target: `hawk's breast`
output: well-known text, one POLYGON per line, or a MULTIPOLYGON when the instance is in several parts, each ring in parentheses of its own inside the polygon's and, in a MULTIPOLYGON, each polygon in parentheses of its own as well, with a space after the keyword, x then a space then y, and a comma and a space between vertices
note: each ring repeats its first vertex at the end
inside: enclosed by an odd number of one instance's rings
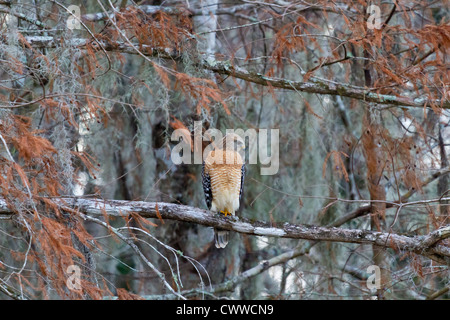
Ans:
POLYGON ((228 150, 227 151, 219 150, 211 151, 205 160, 205 172, 210 178, 212 197, 212 203, 211 210, 223 211, 227 211, 233 214, 239 207, 239 198, 241 187, 242 170, 243 162, 242 158, 237 152, 228 150))

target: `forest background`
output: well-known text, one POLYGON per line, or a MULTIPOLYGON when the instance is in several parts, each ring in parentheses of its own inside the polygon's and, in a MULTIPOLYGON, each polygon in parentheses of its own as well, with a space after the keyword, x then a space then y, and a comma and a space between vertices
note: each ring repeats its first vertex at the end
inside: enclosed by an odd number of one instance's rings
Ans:
POLYGON ((220 299, 449 299, 450 230, 449 181, 450 128, 449 51, 450 43, 449 2, 428 0, 358 1, 209 0, 195 1, 81 1, 0 0, 0 298, 5 299, 220 299), (201 182, 201 164, 174 164, 171 158, 173 130, 184 129, 184 141, 193 143, 195 121, 201 121, 203 132, 209 129, 279 130, 279 169, 276 174, 261 175, 265 163, 247 164, 244 191, 237 220, 207 212, 201 182), (231 242, 221 251, 214 247, 212 226, 232 230, 231 242))

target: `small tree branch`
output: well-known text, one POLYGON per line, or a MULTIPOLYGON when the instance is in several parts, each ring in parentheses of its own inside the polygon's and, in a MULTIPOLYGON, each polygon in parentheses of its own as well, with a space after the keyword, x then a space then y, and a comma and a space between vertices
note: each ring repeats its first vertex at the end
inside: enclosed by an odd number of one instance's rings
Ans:
POLYGON ((413 99, 408 97, 391 95, 379 94, 375 93, 370 90, 366 90, 352 86, 316 80, 307 82, 293 81, 282 78, 269 77, 259 73, 246 70, 240 67, 234 66, 228 62, 218 61, 208 61, 203 63, 203 67, 217 73, 232 76, 244 80, 262 85, 285 89, 318 94, 324 94, 340 96, 362 100, 379 104, 401 106, 422 107, 426 104, 432 103, 446 109, 450 109, 450 101, 430 100, 423 97, 413 99))
POLYGON ((117 229, 98 219, 85 214, 81 213, 83 219, 93 222, 102 226, 106 228, 112 232, 129 246, 144 262, 151 270, 153 270, 168 290, 171 291, 174 296, 181 299, 186 299, 182 295, 174 291, 171 285, 166 281, 164 273, 160 272, 145 256, 134 242, 132 239, 126 237, 120 233, 117 229))
MULTIPOLYGON (((338 218, 332 223, 327 226, 332 227, 337 227, 353 219, 363 216, 367 215, 371 209, 371 205, 364 205, 338 218)), ((432 182, 438 178, 446 175, 450 173, 450 168, 446 168, 436 172, 432 174, 429 178, 422 182, 421 186, 424 187, 432 182)), ((401 196, 401 199, 394 202, 393 203, 389 202, 386 203, 386 208, 392 208, 397 204, 399 205, 403 203, 407 200, 418 191, 414 189, 410 189, 410 190, 401 196)))
MULTIPOLYGON (((169 15, 176 15, 185 14, 192 15, 195 13, 190 10, 186 8, 182 7, 157 6, 155 5, 141 5, 143 6, 132 7, 128 7, 122 10, 130 12, 130 8, 140 9, 144 14, 154 14, 158 12, 162 12, 169 15)), ((115 11, 114 13, 112 10, 105 12, 91 13, 82 15, 81 18, 83 21, 90 22, 94 22, 106 20, 114 18, 116 14, 120 13, 120 11, 115 11)))
POLYGON ((24 14, 17 12, 11 12, 11 10, 6 8, 0 8, 0 13, 3 13, 14 16, 18 18, 28 22, 37 26, 44 29, 51 29, 48 27, 42 22, 38 20, 32 18, 24 14))
MULTIPOLYGON (((209 11, 202 8, 188 8, 181 6, 169 6, 147 5, 138 5, 140 6, 128 7, 121 10, 126 11, 130 11, 130 8, 136 8, 147 14, 154 14, 158 12, 162 12, 169 15, 173 15, 188 14, 192 16, 201 16, 208 15, 209 11)), ((297 13, 307 11, 312 11, 329 12, 339 14, 355 15, 358 12, 349 10, 345 7, 336 5, 335 7, 315 5, 300 5, 289 3, 284 3, 276 6, 290 10, 286 13, 297 13)), ((268 6, 272 6, 275 4, 259 2, 261 3, 251 3, 219 8, 214 11, 214 15, 229 15, 236 16, 241 11, 247 11, 260 8, 263 9, 268 6)), ((106 13, 102 12, 85 14, 81 16, 82 21, 96 22, 106 20, 108 16, 112 18, 120 11, 113 12, 111 10, 106 13)))
POLYGON ((450 237, 450 225, 447 226, 439 229, 438 229, 428 234, 422 242, 421 246, 427 247, 431 247, 438 243, 438 242, 448 238, 450 237))
POLYGON ((426 300, 434 300, 445 294, 450 290, 450 286, 447 286, 443 288, 435 292, 434 292, 428 296, 427 296, 426 300))
POLYGON ((14 288, 10 286, 5 282, 1 279, 0 280, 0 291, 12 299, 17 300, 27 300, 29 299, 25 297, 19 292, 14 288))

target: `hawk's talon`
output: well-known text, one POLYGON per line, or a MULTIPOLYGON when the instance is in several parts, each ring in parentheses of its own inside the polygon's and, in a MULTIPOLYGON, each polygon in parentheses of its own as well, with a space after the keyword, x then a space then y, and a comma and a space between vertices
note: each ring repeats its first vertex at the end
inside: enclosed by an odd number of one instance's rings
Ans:
POLYGON ((231 213, 227 211, 220 211, 220 213, 224 214, 225 217, 227 217, 227 215, 231 215, 231 213))

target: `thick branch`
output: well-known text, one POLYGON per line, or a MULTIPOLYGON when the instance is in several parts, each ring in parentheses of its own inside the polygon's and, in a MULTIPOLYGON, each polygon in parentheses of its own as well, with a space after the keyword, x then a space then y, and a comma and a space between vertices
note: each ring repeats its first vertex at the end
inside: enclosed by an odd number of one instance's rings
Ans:
MULTIPOLYGON (((369 244, 401 251, 407 251, 426 256, 442 263, 450 264, 450 248, 436 243, 438 239, 435 235, 447 234, 448 227, 440 229, 431 233, 427 236, 417 236, 413 237, 367 230, 356 230, 330 227, 332 228, 303 225, 297 225, 288 223, 272 224, 260 221, 253 221, 243 218, 236 218, 224 217, 199 208, 169 203, 162 203, 135 201, 90 199, 78 198, 53 199, 55 204, 59 205, 62 209, 66 208, 75 209, 85 214, 95 216, 126 216, 131 213, 136 213, 145 218, 158 218, 158 214, 164 219, 174 220, 194 223, 250 235, 319 241, 344 242, 350 243, 369 244)), ((13 215, 13 212, 9 209, 4 201, 0 199, 0 215, 13 215)))

